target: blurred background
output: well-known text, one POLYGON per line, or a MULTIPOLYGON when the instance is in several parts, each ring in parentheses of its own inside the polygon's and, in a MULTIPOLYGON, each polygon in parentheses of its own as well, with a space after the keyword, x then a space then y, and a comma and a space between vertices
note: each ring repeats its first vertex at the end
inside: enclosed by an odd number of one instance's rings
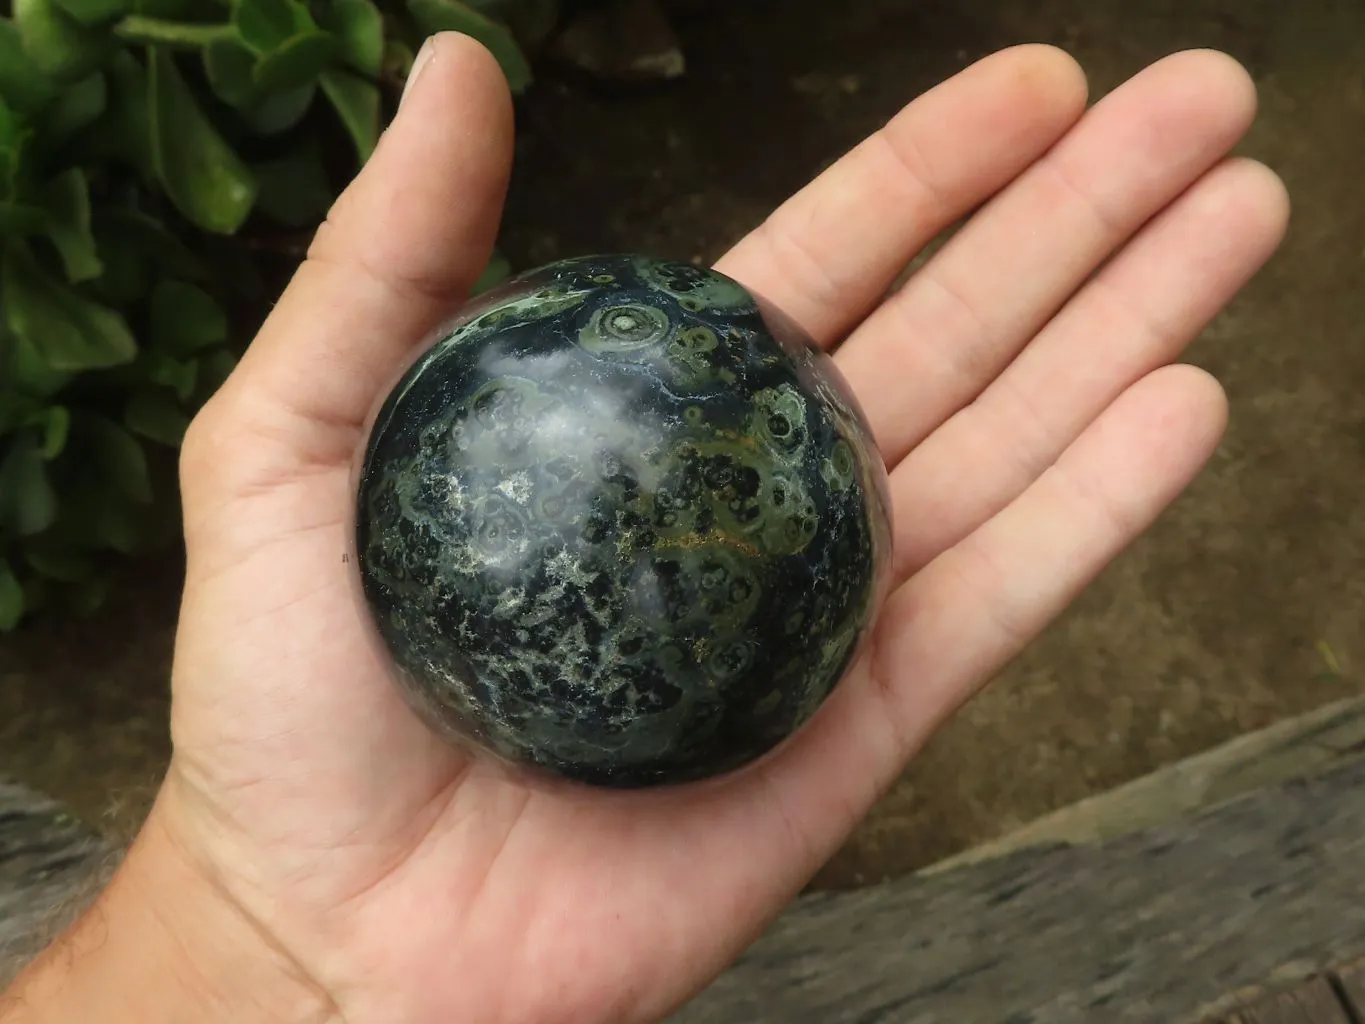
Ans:
POLYGON ((296 0, 0 0, 0 697, 0 771, 64 801, 94 826, 122 839, 136 829, 167 758, 167 683, 181 573, 174 474, 176 445, 187 419, 229 370, 337 190, 370 152, 423 34, 447 28, 470 32, 492 48, 518 94, 518 153, 502 238, 486 280, 562 256, 618 249, 711 262, 793 191, 921 92, 989 52, 1021 41, 1059 44, 1085 65, 1096 99, 1154 60, 1185 47, 1218 47, 1244 63, 1260 87, 1261 115, 1242 149, 1283 176, 1295 202, 1289 238, 1270 265, 1196 343, 1189 357, 1222 379, 1233 404, 1229 436, 1207 471, 1149 533, 932 742, 814 884, 856 886, 910 871, 1232 737, 1360 691, 1365 609, 1365 6, 1355 0, 729 0, 321 0, 310 7, 296 0))

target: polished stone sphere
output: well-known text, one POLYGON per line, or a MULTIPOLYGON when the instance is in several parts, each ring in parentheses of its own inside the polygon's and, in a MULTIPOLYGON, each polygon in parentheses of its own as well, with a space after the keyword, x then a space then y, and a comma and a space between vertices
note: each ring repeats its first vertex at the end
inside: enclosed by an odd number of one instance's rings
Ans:
POLYGON ((567 260, 529 272, 471 302, 401 376, 375 415, 356 475, 355 557, 365 604, 401 691, 424 720, 446 738, 562 778, 620 787, 684 782, 726 773, 764 756, 796 731, 823 703, 860 649, 885 586, 890 551, 886 475, 862 414, 833 364, 788 319, 726 276, 685 263, 615 254, 567 260))

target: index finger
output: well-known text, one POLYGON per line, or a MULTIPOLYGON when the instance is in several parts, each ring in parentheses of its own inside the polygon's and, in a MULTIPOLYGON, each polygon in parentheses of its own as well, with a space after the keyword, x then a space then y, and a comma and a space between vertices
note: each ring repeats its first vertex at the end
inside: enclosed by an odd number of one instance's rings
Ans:
POLYGON ((793 318, 825 348, 836 344, 875 307, 913 257, 939 233, 990 197, 1035 161, 1075 123, 1084 110, 1087 92, 1083 72, 1071 57, 1052 46, 1028 44, 992 54, 919 97, 781 206, 718 261, 715 268, 737 279, 793 318))

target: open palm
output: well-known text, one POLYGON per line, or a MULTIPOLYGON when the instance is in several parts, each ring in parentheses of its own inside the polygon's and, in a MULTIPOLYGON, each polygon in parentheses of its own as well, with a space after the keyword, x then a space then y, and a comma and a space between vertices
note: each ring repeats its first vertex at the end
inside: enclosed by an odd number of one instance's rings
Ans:
POLYGON ((1180 492, 1215 448, 1225 423, 1224 395, 1210 376, 1173 360, 1270 254, 1283 232, 1287 204, 1277 179, 1260 165, 1227 157, 1253 118, 1254 92, 1243 71, 1221 54, 1185 53, 1152 67, 1087 112, 1083 76, 1065 54, 1031 45, 992 56, 914 102, 727 253, 718 267, 782 307, 834 353, 870 418, 890 474, 895 524, 895 582, 873 643, 811 725, 773 758, 716 784, 657 791, 528 790, 435 740, 401 701, 366 642, 344 562, 352 464, 366 417, 398 364, 463 298, 487 258, 497 229, 512 145, 511 105, 496 63, 470 40, 442 35, 370 164, 338 203, 305 262, 237 371, 192 425, 181 460, 189 563, 174 671, 174 760, 156 813, 278 947, 330 1000, 335 1019, 372 1022, 641 1021, 660 1018, 724 967, 836 849, 930 733, 1051 619, 1180 492), (980 210, 900 291, 887 295, 898 274, 933 237, 978 206, 980 210))

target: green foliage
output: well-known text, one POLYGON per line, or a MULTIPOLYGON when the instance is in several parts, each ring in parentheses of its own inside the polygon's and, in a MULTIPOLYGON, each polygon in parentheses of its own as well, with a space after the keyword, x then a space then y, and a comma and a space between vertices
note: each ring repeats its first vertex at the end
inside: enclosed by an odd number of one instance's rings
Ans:
MULTIPOLYGON (((56 601, 70 611, 88 611, 106 598, 110 559, 147 551, 179 534, 174 482, 156 469, 169 464, 194 412, 226 377, 260 316, 259 255, 318 224, 340 188, 370 156, 424 36, 449 29, 476 37, 498 57, 515 92, 532 79, 517 33, 530 7, 542 23, 556 0, 168 0, 0 0, 0 632, 14 628, 30 610, 56 601)), ((480 284, 487 287, 508 271, 498 256, 480 284)))

